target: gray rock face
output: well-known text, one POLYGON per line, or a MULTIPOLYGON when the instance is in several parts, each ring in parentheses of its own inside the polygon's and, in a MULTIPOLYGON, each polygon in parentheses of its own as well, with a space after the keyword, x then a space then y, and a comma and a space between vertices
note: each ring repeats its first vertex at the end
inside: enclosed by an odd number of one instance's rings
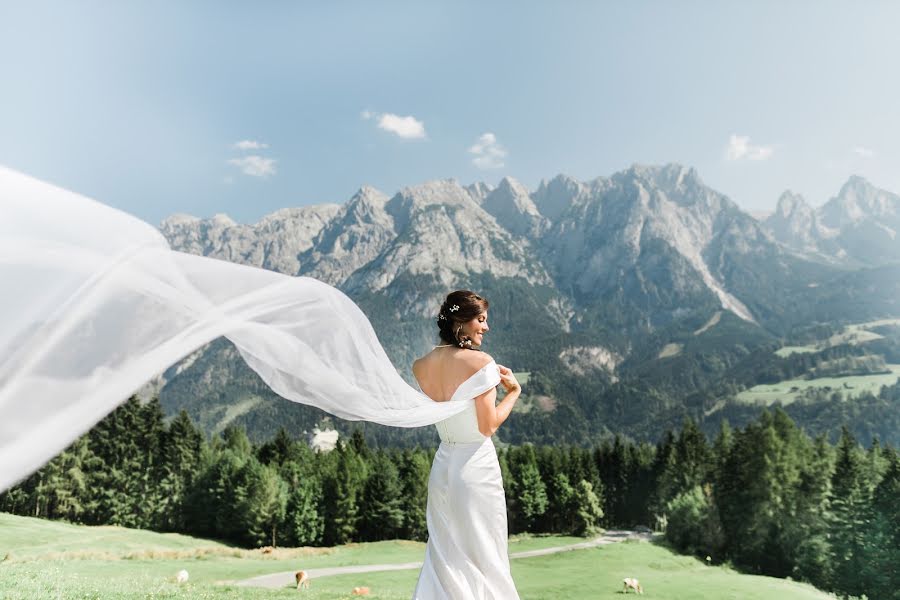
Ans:
POLYGON ((481 182, 477 182, 465 187, 470 196, 476 203, 481 204, 486 196, 492 192, 494 188, 488 184, 481 182))
POLYGON ((577 199, 585 192, 586 186, 570 177, 560 174, 548 182, 542 181, 532 198, 540 213, 551 221, 555 221, 574 204, 577 199))
POLYGON ((336 286, 342 286, 352 274, 378 257, 396 236, 394 218, 386 211, 387 196, 372 187, 363 187, 347 202, 321 230, 306 253, 301 258, 303 264, 301 274, 311 276, 336 286))
POLYGON ((863 178, 853 175, 842 187, 839 193, 820 208, 815 210, 788 192, 783 195, 776 212, 765 221, 765 226, 774 238, 795 252, 816 260, 852 266, 877 266, 900 260, 900 244, 897 239, 897 233, 900 228, 900 197, 889 192, 876 188, 863 178))
POLYGON ((393 220, 395 236, 382 248, 380 254, 344 281, 344 287, 352 292, 367 291, 376 292, 385 291, 396 300, 407 302, 413 311, 429 314, 440 294, 420 296, 403 292, 391 286, 399 279, 412 277, 430 282, 428 287, 445 291, 465 284, 473 274, 488 273, 497 278, 519 277, 534 285, 551 285, 552 281, 546 271, 531 253, 526 240, 520 240, 498 224, 494 217, 487 212, 455 180, 439 180, 403 189, 385 204, 385 211, 393 220))
MULTIPOLYGON (((597 179, 588 186, 577 186, 565 179, 557 178, 543 188, 544 199, 537 206, 550 206, 556 215, 542 242, 543 256, 559 285, 583 298, 596 296, 631 285, 637 295, 645 295, 650 303, 665 288, 672 292, 668 301, 658 300, 669 311, 677 310, 677 305, 708 290, 728 309, 747 320, 753 320, 753 315, 741 300, 728 290, 726 283, 709 268, 704 253, 714 239, 736 219, 754 235, 758 227, 755 220, 741 212, 730 200, 703 185, 694 170, 675 165, 649 167, 637 165, 608 179, 597 179), (666 254, 675 261, 661 271, 657 258, 666 254)), ((733 252, 746 252, 748 247, 734 247, 733 252)))
POLYGON ((268 215, 254 225, 237 224, 225 214, 218 214, 208 219, 201 219, 189 215, 177 214, 163 220, 158 227, 173 248, 181 251, 269 269, 282 273, 297 274, 300 266, 298 256, 312 246, 313 239, 327 222, 331 220, 341 207, 335 204, 322 204, 298 208, 285 208, 268 215))
POLYGON ((788 190, 784 192, 778 201, 776 211, 765 220, 765 225, 775 238, 791 247, 815 251, 822 236, 816 213, 800 194, 795 194, 788 190))
MULTIPOLYGON (((513 178, 505 177, 495 189, 479 182, 464 188, 452 178, 404 188, 390 198, 372 187, 363 187, 345 204, 282 209, 251 225, 238 225, 222 214, 206 220, 175 214, 160 226, 174 248, 293 274, 313 276, 354 294, 381 293, 414 314, 428 315, 445 290, 467 286, 473 276, 484 275, 555 290, 555 295, 544 302, 545 310, 563 331, 569 331, 571 320, 580 320, 579 309, 605 298, 642 313, 647 327, 683 315, 686 306, 711 301, 751 322, 755 317, 730 280, 731 264, 757 255, 769 258, 779 251, 753 218, 739 210, 729 199, 704 185, 695 170, 672 164, 664 166, 636 165, 625 171, 584 183, 563 175, 542 183, 533 194, 513 178)), ((817 217, 799 197, 786 195, 768 223, 775 237, 809 245, 822 233, 816 227, 817 217)), ((892 206, 887 200, 870 199, 868 189, 857 182, 846 191, 847 214, 857 214, 852 206, 876 204, 888 212, 892 206)))
POLYGON ((500 183, 497 188, 485 197, 481 206, 496 219, 498 223, 510 232, 518 236, 530 239, 539 238, 550 225, 549 220, 540 214, 527 189, 519 182, 509 177, 505 177, 500 183))

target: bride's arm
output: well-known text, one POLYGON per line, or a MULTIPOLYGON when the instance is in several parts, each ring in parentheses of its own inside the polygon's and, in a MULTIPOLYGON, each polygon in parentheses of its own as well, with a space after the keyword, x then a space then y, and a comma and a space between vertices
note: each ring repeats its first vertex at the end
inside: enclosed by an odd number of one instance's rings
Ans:
POLYGON ((500 367, 502 383, 507 390, 507 394, 501 402, 495 406, 497 392, 494 388, 475 398, 475 402, 479 431, 484 435, 488 437, 492 436, 503 422, 508 418, 521 392, 521 387, 509 369, 505 367, 500 367))

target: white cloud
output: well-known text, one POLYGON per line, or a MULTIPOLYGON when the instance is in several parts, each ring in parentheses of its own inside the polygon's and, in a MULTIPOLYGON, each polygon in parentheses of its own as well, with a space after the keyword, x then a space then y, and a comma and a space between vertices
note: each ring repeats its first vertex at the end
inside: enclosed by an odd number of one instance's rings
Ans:
POLYGON ((488 132, 481 135, 476 142, 467 151, 476 156, 471 160, 475 166, 481 169, 494 169, 503 167, 507 151, 497 140, 495 134, 488 132))
POLYGON ((243 140, 233 144, 232 147, 234 149, 244 151, 252 150, 256 150, 268 148, 268 144, 253 140, 243 140))
POLYGON ((855 146, 851 151, 855 154, 861 157, 866 158, 870 158, 875 156, 874 150, 865 147, 859 146, 855 146))
POLYGON ((390 113, 377 113, 366 109, 360 112, 360 117, 365 120, 377 119, 377 126, 382 129, 405 139, 426 138, 424 123, 412 116, 401 116, 390 113))
POLYGON ((384 130, 395 134, 402 138, 407 139, 425 138, 426 136, 423 122, 418 120, 412 116, 400 116, 388 113, 378 115, 378 127, 384 130))
POLYGON ((263 157, 258 155, 249 155, 247 156, 228 160, 228 163, 239 168, 244 174, 257 177, 265 177, 276 173, 275 163, 275 159, 263 157))
POLYGON ((726 158, 729 160, 765 160, 771 157, 773 150, 772 146, 751 145, 749 136, 739 136, 733 133, 729 139, 728 145, 726 149, 726 158))
POLYGON ((423 122, 418 120, 412 116, 407 116, 403 117, 388 113, 380 115, 378 122, 378 127, 395 134, 402 138, 411 139, 425 137, 425 131, 423 122))

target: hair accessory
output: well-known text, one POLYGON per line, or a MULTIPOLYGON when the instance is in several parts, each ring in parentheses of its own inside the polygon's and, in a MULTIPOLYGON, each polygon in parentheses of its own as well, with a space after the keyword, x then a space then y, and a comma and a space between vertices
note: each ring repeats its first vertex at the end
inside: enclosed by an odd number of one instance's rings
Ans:
POLYGON ((447 318, 443 313, 439 313, 439 320, 447 320, 447 318))
POLYGON ((455 304, 449 309, 451 311, 449 312, 454 312, 458 310, 459 310, 459 306, 455 304))

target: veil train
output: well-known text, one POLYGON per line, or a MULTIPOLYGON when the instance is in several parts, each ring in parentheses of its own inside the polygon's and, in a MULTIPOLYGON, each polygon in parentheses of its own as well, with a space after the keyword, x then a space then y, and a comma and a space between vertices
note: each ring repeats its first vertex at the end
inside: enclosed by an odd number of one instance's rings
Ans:
POLYGON ((155 227, 125 212, 0 166, 0 490, 4 490, 39 468, 156 375, 196 349, 223 335, 237 347, 244 360, 276 393, 292 401, 315 406, 343 419, 368 421, 399 427, 415 427, 436 423, 467 408, 464 402, 435 402, 405 382, 387 356, 366 316, 345 294, 323 282, 173 250, 155 227))

